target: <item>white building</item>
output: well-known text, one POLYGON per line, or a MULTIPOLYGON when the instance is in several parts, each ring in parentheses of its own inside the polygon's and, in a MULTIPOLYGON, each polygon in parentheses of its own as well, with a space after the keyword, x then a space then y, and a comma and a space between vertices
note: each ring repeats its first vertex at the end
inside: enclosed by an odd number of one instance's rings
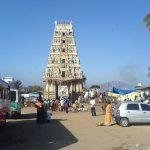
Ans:
POLYGON ((14 81, 14 78, 12 77, 3 77, 2 80, 8 83, 9 85, 9 83, 14 81))

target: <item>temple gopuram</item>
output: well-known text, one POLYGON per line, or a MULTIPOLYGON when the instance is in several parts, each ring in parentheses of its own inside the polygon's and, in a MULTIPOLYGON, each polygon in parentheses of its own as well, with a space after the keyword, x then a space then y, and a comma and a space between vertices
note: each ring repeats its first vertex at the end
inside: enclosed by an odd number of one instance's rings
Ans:
POLYGON ((75 39, 74 34, 73 26, 72 22, 56 22, 55 20, 55 24, 54 33, 52 41, 48 58, 48 62, 45 70, 44 77, 44 98, 47 99, 57 99, 57 98, 65 96, 70 97, 70 99, 75 100, 83 91, 83 87, 85 80, 85 78, 81 69, 79 57, 77 51, 75 39))

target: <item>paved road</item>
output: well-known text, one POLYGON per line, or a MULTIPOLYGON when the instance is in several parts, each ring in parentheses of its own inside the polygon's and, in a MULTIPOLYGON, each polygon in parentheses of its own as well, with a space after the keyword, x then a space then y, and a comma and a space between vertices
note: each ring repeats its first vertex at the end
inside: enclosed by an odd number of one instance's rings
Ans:
POLYGON ((146 150, 150 150, 150 125, 144 126, 143 125, 133 126, 127 128, 123 128, 117 125, 114 125, 110 127, 97 127, 95 122, 102 121, 104 116, 100 115, 100 112, 97 117, 92 117, 89 112, 71 113, 67 114, 60 112, 55 112, 53 115, 53 119, 52 123, 48 124, 37 125, 35 120, 36 112, 35 108, 24 108, 22 118, 17 120, 9 120, 5 129, 0 132, 0 150, 55 150, 59 149, 68 150, 125 150, 137 150, 141 149, 146 150))

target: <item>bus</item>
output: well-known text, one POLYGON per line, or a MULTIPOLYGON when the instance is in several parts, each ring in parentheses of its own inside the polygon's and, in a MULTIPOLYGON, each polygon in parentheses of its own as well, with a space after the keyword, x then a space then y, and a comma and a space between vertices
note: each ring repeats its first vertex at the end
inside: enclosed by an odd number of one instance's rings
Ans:
POLYGON ((4 81, 0 79, 0 127, 3 126, 5 126, 6 122, 6 117, 9 116, 10 108, 10 89, 9 84, 4 81))

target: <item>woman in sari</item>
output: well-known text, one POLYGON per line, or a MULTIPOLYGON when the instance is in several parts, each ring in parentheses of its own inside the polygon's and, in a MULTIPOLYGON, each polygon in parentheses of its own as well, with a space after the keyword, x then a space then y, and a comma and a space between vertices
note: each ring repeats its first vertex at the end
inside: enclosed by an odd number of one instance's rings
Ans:
POLYGON ((45 117, 46 119, 45 115, 45 112, 43 102, 41 99, 37 99, 37 103, 36 101, 35 106, 37 109, 37 124, 40 124, 45 123, 45 117))
POLYGON ((104 125, 106 126, 110 126, 111 124, 111 119, 112 117, 111 112, 112 106, 111 105, 111 101, 108 101, 107 104, 108 104, 106 108, 106 111, 104 125))

